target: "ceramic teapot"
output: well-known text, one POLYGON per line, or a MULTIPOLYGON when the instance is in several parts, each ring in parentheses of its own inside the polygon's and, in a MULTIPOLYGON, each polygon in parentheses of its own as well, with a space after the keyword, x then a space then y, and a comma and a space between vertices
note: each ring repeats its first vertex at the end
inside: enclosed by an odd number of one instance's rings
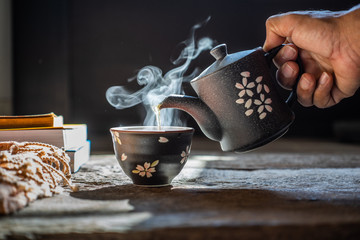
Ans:
MULTIPOLYGON (((296 88, 292 90, 286 102, 277 90, 277 83, 275 79, 275 72, 271 67, 273 58, 283 46, 282 45, 266 52, 260 47, 250 50, 228 54, 226 44, 221 44, 209 51, 216 61, 190 82, 198 96, 172 95, 168 97, 159 105, 159 109, 168 108, 176 108, 185 111, 193 117, 205 135, 212 140, 219 141, 223 151, 230 151, 243 152, 259 147, 276 139, 285 133, 294 120, 294 114, 291 108, 292 103, 296 98, 296 88)), ((302 68, 298 58, 297 62, 302 73, 302 68)))

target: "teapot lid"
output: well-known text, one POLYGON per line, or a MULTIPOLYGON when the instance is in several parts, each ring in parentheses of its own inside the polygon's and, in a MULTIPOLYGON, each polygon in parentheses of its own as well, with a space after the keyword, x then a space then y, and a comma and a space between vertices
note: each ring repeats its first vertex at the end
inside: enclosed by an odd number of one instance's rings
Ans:
POLYGON ((231 54, 228 54, 226 44, 220 44, 213 48, 210 52, 210 53, 216 60, 214 63, 207 68, 198 76, 194 79, 192 81, 199 79, 219 70, 226 66, 227 66, 248 55, 252 53, 259 48, 243 51, 231 54))

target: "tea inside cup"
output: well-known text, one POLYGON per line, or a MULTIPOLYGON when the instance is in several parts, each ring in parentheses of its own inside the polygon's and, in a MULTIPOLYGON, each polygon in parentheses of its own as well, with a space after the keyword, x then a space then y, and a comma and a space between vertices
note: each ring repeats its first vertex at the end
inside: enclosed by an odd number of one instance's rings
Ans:
POLYGON ((186 163, 189 156, 194 129, 189 127, 162 126, 160 130, 157 126, 132 126, 130 127, 115 127, 110 129, 112 136, 113 144, 115 155, 121 167, 125 173, 136 185, 149 186, 163 186, 171 184, 171 182, 180 172, 186 163))

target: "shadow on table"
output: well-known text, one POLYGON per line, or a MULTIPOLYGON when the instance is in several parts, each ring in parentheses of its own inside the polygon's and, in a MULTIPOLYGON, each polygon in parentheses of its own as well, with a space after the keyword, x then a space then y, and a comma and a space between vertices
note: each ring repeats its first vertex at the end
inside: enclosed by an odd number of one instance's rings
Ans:
POLYGON ((274 204, 279 205, 279 202, 289 201, 274 193, 266 190, 228 189, 186 188, 174 188, 170 186, 158 188, 151 188, 141 187, 130 184, 110 187, 106 187, 90 191, 71 192, 71 196, 77 198, 97 200, 120 200, 129 199, 129 203, 135 207, 135 211, 147 211, 157 213, 193 211, 222 210, 226 209, 233 210, 251 207, 255 207, 269 205, 270 202, 273 208, 274 204))
POLYGON ((244 211, 266 211, 270 210, 274 212, 279 211, 309 211, 309 210, 318 212, 325 211, 336 211, 336 208, 342 209, 347 206, 360 207, 354 206, 354 202, 339 202, 333 203, 315 199, 298 199, 292 195, 286 194, 279 192, 261 189, 226 189, 204 188, 183 188, 170 186, 158 188, 146 188, 130 184, 102 188, 94 190, 74 192, 70 195, 76 198, 98 200, 120 200, 129 199, 129 203, 134 207, 137 212, 145 211, 153 213, 165 213, 213 211, 231 211, 235 212, 244 211))
POLYGON ((234 237, 248 239, 264 239, 264 236, 271 236, 275 238, 282 237, 282 239, 308 239, 313 237, 319 239, 325 238, 330 239, 351 239, 347 236, 360 236, 359 223, 355 221, 359 218, 360 205, 344 201, 333 202, 324 200, 297 198, 291 195, 275 191, 260 189, 216 189, 212 187, 206 188, 176 187, 146 188, 129 184, 102 188, 89 191, 82 191, 71 193, 71 197, 94 200, 121 200, 128 199, 130 205, 134 207, 133 213, 148 213, 149 217, 133 225, 127 236, 133 239, 187 239, 196 236, 192 239, 229 239, 234 237))

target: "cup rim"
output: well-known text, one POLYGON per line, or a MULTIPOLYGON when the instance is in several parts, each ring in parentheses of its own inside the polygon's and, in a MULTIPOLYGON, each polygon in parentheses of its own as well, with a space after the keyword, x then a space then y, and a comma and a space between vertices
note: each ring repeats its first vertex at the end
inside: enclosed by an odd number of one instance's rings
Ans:
POLYGON ((158 126, 124 126, 120 127, 114 127, 110 128, 110 131, 113 132, 129 133, 148 134, 175 133, 194 132, 194 128, 190 127, 174 126, 161 126, 161 129, 158 129, 158 126))

